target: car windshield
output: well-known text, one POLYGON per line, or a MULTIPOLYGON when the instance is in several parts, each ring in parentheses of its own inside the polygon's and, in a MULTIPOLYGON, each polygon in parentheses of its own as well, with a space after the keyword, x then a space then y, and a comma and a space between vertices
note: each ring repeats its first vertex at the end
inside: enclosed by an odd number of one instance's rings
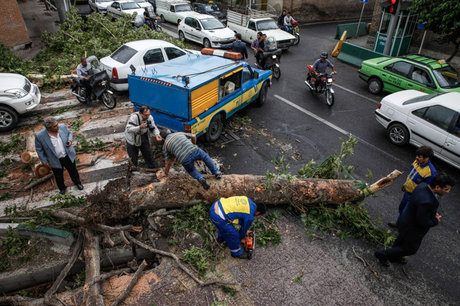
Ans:
POLYGON ((113 53, 110 57, 114 60, 119 62, 123 64, 126 64, 137 52, 137 50, 125 45, 123 45, 113 53))
POLYGON ((202 25, 205 30, 209 30, 220 29, 225 28, 225 27, 221 22, 214 18, 205 18, 207 19, 202 19, 200 20, 202 25))
POLYGON ((176 11, 177 12, 190 11, 192 10, 189 4, 180 4, 182 5, 178 5, 175 7, 176 11))
POLYGON ((455 88, 460 87, 459 76, 458 72, 450 65, 439 69, 433 70, 433 72, 437 81, 442 88, 455 88))
POLYGON ((403 101, 403 105, 413 104, 414 103, 426 101, 430 100, 434 98, 442 95, 446 93, 437 93, 435 94, 430 94, 419 96, 415 98, 410 99, 404 102, 403 101))
POLYGON ((213 4, 208 4, 206 5, 205 6, 205 11, 208 12, 213 12, 220 11, 219 7, 217 5, 213 4))
POLYGON ((134 2, 127 2, 125 3, 121 3, 121 8, 124 10, 137 9, 141 7, 136 3, 134 2))
POLYGON ((257 22, 258 31, 270 30, 277 29, 278 29, 278 27, 274 20, 264 20, 257 22))

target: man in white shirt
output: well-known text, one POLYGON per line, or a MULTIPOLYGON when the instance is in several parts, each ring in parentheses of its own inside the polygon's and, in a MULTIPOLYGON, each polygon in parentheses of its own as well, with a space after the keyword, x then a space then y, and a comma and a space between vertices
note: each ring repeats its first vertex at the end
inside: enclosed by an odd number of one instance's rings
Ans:
POLYGON ((67 186, 65 186, 63 174, 63 168, 66 168, 73 182, 79 190, 84 190, 75 164, 76 152, 72 145, 72 133, 68 130, 64 124, 59 124, 55 118, 51 117, 47 117, 44 121, 45 128, 38 132, 35 136, 35 144, 37 153, 42 163, 49 165, 52 170, 61 194, 65 194, 67 186))
POLYGON ((90 97, 91 91, 90 81, 90 77, 92 74, 92 65, 89 63, 87 63, 87 59, 84 57, 81 58, 81 62, 77 67, 77 74, 80 82, 86 89, 86 95, 87 101, 90 97))
POLYGON ((291 12, 288 12, 286 16, 284 18, 284 30, 288 32, 292 29, 292 22, 295 21, 293 17, 291 16, 291 12))

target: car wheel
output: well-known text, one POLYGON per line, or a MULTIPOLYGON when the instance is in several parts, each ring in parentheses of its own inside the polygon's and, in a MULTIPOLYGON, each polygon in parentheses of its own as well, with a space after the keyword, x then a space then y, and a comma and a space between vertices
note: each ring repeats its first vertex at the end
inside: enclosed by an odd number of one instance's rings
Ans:
POLYGON ((16 127, 18 122, 18 116, 16 112, 12 109, 8 107, 4 106, 0 106, 0 132, 10 131, 16 127))
POLYGON ((204 49, 205 48, 209 48, 211 47, 211 43, 210 43, 209 39, 205 38, 203 42, 204 49))
POLYGON ((214 116, 209 125, 206 134, 206 140, 209 142, 214 142, 218 140, 223 130, 223 123, 222 114, 218 114, 214 116))
POLYGON ((261 106, 266 103, 268 88, 266 81, 265 83, 263 83, 262 87, 259 93, 259 97, 257 99, 256 105, 261 106))
POLYGON ((165 19, 163 15, 160 15, 161 22, 164 23, 165 23, 165 19))
POLYGON ((186 40, 185 37, 184 33, 181 31, 179 31, 179 40, 184 41, 186 40))
POLYGON ((409 132, 407 128, 402 124, 398 123, 395 123, 390 125, 387 129, 387 136, 391 143, 392 143, 399 146, 403 146, 407 144, 409 140, 409 132))
POLYGON ((368 81, 368 89, 370 93, 375 94, 380 94, 382 91, 383 87, 382 82, 378 79, 374 77, 375 78, 370 78, 368 81))

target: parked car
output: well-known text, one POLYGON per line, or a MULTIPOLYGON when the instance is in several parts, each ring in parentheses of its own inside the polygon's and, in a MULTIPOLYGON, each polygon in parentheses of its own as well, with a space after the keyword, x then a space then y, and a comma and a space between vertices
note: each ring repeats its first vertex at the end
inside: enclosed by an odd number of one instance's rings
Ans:
POLYGON ((235 33, 230 29, 224 25, 218 20, 216 18, 209 15, 201 14, 196 14, 198 15, 186 17, 184 21, 179 23, 178 28, 178 34, 180 39, 185 40, 191 40, 203 45, 205 48, 214 47, 219 47, 219 44, 225 44, 233 42, 235 33))
POLYGON ((402 146, 408 143, 418 146, 426 145, 432 147, 436 156, 440 159, 460 169, 460 93, 454 92, 444 93, 428 94, 413 90, 407 90, 389 95, 383 98, 378 108, 375 112, 377 121, 386 129, 387 136, 391 143, 402 146))
POLYGON ((143 16, 143 14, 145 10, 139 6, 136 2, 132 1, 114 1, 107 9, 107 13, 112 13, 114 17, 118 18, 126 14, 132 15, 136 12, 138 16, 143 16))
POLYGON ((128 90, 128 74, 132 73, 130 68, 131 64, 135 69, 147 69, 156 64, 189 54, 193 54, 194 52, 182 49, 168 42, 150 39, 148 40, 144 40, 129 42, 123 45, 115 51, 109 56, 105 57, 100 60, 101 68, 107 71, 107 72, 111 78, 111 85, 115 90, 120 91, 128 90))
POLYGON ((227 19, 227 14, 221 10, 217 4, 213 3, 200 3, 196 2, 192 4, 192 6, 193 10, 199 13, 211 15, 216 18, 223 23, 226 23, 227 19))
POLYGON ((14 129, 17 125, 19 115, 32 111, 35 108, 40 104, 41 96, 39 89, 36 85, 31 83, 27 78, 19 74, 7 73, 0 73, 0 133, 14 129))
POLYGON ((113 0, 89 0, 88 3, 91 9, 92 10, 101 13, 107 13, 107 7, 111 5, 113 2, 113 0))
POLYGON ((408 89, 412 89, 427 93, 446 92, 454 91, 460 93, 459 73, 450 65, 443 60, 437 60, 429 57, 417 55, 407 55, 409 56, 396 57, 392 58, 386 57, 381 57, 363 61, 359 71, 359 77, 368 83, 368 90, 374 94, 378 94, 383 91, 390 92, 395 92, 408 89))
POLYGON ((169 22, 177 25, 188 16, 192 16, 196 14, 192 9, 188 0, 156 0, 157 11, 157 15, 160 16, 162 22, 169 22))
POLYGON ((149 13, 153 16, 154 16, 154 12, 153 5, 146 0, 130 0, 134 2, 135 2, 143 9, 145 9, 147 6, 149 13))

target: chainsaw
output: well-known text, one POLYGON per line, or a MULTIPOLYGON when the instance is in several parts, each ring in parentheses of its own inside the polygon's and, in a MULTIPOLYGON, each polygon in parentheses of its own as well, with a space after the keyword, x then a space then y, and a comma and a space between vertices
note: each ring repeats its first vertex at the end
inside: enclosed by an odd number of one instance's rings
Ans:
POLYGON ((254 232, 250 231, 248 231, 245 238, 245 250, 247 254, 247 258, 250 259, 252 258, 253 253, 255 246, 255 239, 254 232))

